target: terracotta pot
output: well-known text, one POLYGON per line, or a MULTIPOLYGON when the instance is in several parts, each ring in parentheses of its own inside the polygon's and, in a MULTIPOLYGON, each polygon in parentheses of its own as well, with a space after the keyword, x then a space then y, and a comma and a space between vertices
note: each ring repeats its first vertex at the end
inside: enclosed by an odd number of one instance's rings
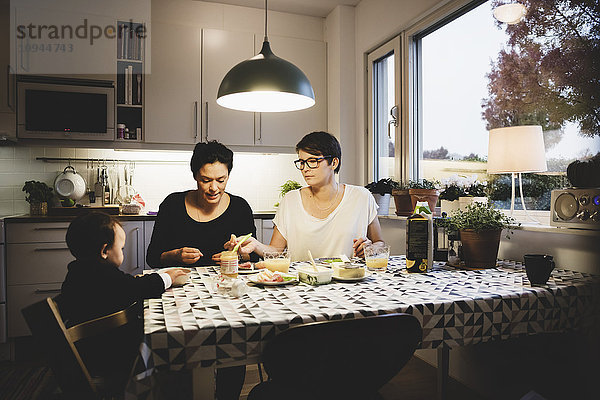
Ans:
POLYGON ((414 208, 411 202, 411 198, 408 189, 404 189, 400 190, 393 190, 392 195, 394 199, 396 211, 395 210, 396 215, 401 216, 408 216, 412 215, 414 208))
POLYGON ((502 229, 477 232, 468 229, 466 230, 460 230, 460 239, 462 246, 462 256, 466 267, 473 268, 495 268, 502 229))
POLYGON ((34 202, 30 203, 30 215, 40 215, 44 216, 48 214, 48 203, 46 202, 34 202))
POLYGON ((379 206, 377 215, 388 215, 389 213, 389 207, 390 199, 391 195, 388 193, 384 194, 384 195, 373 193, 373 197, 374 197, 377 204, 379 206))
POLYGON ((438 199, 439 195, 439 191, 436 189, 409 189, 409 193, 411 198, 412 208, 413 211, 418 201, 427 201, 429 205, 431 212, 433 213, 435 209, 438 199))

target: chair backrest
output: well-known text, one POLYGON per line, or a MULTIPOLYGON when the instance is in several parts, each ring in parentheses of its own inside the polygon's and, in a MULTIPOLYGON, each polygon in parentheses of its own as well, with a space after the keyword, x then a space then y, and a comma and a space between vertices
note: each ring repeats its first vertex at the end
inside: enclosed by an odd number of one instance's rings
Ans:
POLYGON ((284 331, 267 343, 263 352, 262 360, 269 377, 280 387, 289 387, 291 392, 297 393, 297 398, 326 399, 363 399, 368 398, 400 371, 410 359, 422 339, 422 329, 417 319, 410 314, 393 314, 361 318, 320 322, 297 326, 284 331))
POLYGON ((47 298, 23 309, 22 313, 33 335, 41 350, 46 354, 48 362, 62 390, 68 398, 91 399, 100 397, 99 390, 91 376, 75 344, 79 340, 89 337, 102 334, 124 325, 137 318, 134 308, 135 303, 124 310, 67 328, 64 323, 56 299, 47 298))

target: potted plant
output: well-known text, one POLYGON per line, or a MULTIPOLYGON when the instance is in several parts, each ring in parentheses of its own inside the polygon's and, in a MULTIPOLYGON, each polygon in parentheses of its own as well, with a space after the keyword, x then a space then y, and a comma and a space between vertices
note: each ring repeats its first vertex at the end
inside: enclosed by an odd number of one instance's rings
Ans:
POLYGON ((459 197, 466 195, 464 188, 463 182, 463 178, 455 174, 447 178, 442 180, 442 184, 444 187, 444 189, 439 196, 442 216, 446 215, 450 215, 452 211, 459 209, 459 197))
MULTIPOLYGON (((462 246, 462 257, 467 268, 492 268, 496 266, 496 263, 500 240, 500 236, 503 229, 514 227, 516 221, 511 217, 507 216, 501 211, 495 208, 492 204, 475 202, 466 206, 465 210, 456 210, 449 217, 438 222, 450 231, 458 232, 462 246)), ((509 238, 512 231, 508 230, 506 237, 509 238)))
POLYGON ((430 181, 426 179, 416 181, 409 181, 409 192, 411 200, 411 206, 414 211, 415 206, 418 201, 427 201, 429 205, 431 211, 435 210, 439 195, 439 192, 436 186, 440 183, 436 181, 430 181))
MULTIPOLYGON (((285 183, 280 186, 280 192, 279 197, 282 198, 288 192, 292 190, 299 189, 302 187, 301 184, 294 180, 287 180, 285 183)), ((273 207, 277 207, 279 206, 279 202, 273 205, 275 206, 273 207)))
POLYGON ((27 195, 24 199, 30 203, 30 215, 47 215, 48 211, 48 202, 52 200, 53 196, 53 189, 43 182, 35 181, 26 181, 22 189, 27 195))
POLYGON ((378 215, 388 215, 389 209, 389 204, 391 195, 394 189, 400 188, 400 184, 396 181, 390 178, 385 178, 375 182, 371 182, 365 186, 372 194, 379 207, 378 210, 378 215))
POLYGON ((487 188, 487 182, 480 182, 477 180, 472 181, 465 189, 465 194, 459 197, 459 208, 464 210, 468 204, 471 204, 476 202, 481 203, 487 203, 488 201, 486 192, 487 188))
POLYGON ((403 184, 397 182, 397 187, 391 191, 393 196, 396 210, 395 213, 399 216, 408 216, 412 215, 414 208, 412 204, 409 192, 408 185, 403 184))

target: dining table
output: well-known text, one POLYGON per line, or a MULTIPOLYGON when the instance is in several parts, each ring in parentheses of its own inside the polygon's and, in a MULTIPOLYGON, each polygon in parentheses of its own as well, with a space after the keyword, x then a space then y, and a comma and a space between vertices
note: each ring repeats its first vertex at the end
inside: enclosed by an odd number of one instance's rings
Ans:
MULTIPOLYGON (((249 282, 250 275, 239 275, 248 285, 245 293, 237 297, 217 285, 219 268, 210 266, 192 268, 188 284, 168 289, 160 298, 144 300, 144 336, 134 377, 128 386, 127 395, 133 397, 152 390, 154 372, 161 369, 176 370, 192 369, 193 399, 214 399, 215 368, 258 363, 265 344, 280 332, 294 326, 313 322, 399 313, 413 314, 419 321, 423 329, 421 349, 437 349, 437 390, 439 399, 445 399, 448 381, 449 349, 495 340, 502 340, 550 332, 585 331, 599 325, 600 315, 600 276, 567 269, 555 269, 545 285, 534 286, 529 282, 522 263, 509 260, 499 260, 495 268, 470 270, 453 267, 438 261, 425 273, 407 273, 405 256, 391 256, 386 271, 368 272, 364 279, 357 281, 333 281, 329 284, 314 286, 299 282, 270 286, 255 285, 249 282)), ((292 263, 290 271, 294 271, 300 263, 292 263)))

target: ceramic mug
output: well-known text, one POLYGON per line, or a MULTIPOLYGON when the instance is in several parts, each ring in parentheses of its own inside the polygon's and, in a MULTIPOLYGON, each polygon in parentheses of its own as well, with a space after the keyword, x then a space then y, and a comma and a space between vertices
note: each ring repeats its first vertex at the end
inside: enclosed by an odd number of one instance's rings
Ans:
POLYGON ((552 255, 538 254, 526 254, 524 257, 524 262, 528 279, 532 285, 542 285, 546 283, 550 276, 552 271, 555 267, 555 263, 552 255))

